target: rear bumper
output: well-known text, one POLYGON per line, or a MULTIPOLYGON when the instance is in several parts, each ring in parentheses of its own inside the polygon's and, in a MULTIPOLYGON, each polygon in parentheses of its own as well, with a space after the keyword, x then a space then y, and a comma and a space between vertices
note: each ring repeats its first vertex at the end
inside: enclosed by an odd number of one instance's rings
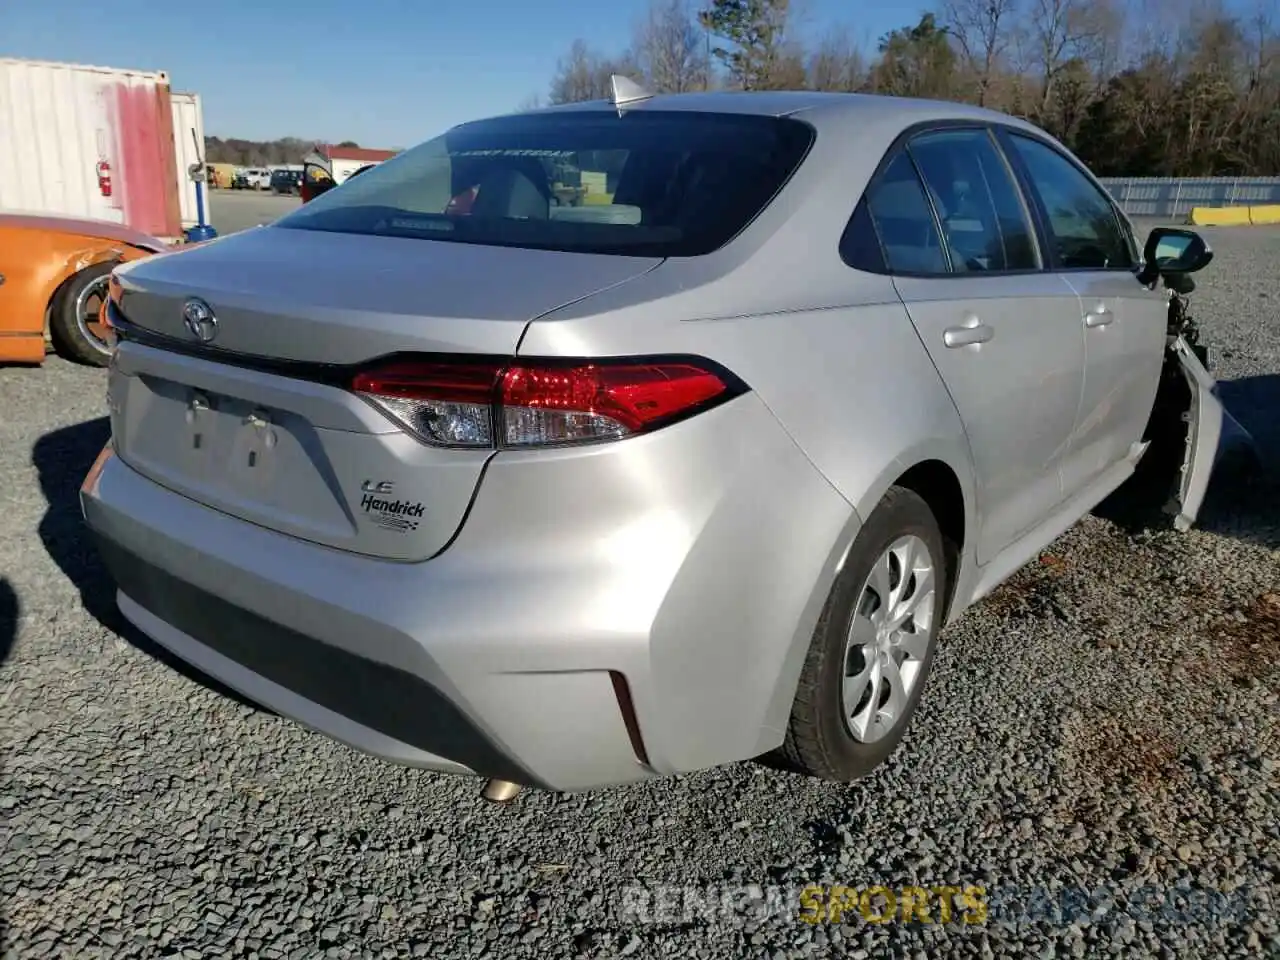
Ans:
POLYGON ((152 483, 107 450, 81 487, 82 510, 118 587, 121 611, 144 633, 223 683, 318 731, 395 762, 458 773, 472 773, 560 790, 585 789, 703 768, 755 756, 780 743, 804 653, 842 552, 858 529, 854 511, 811 466, 756 397, 749 395, 651 436, 594 448, 496 456, 487 470, 469 517, 451 547, 427 563, 388 562, 321 547, 219 513, 152 483))

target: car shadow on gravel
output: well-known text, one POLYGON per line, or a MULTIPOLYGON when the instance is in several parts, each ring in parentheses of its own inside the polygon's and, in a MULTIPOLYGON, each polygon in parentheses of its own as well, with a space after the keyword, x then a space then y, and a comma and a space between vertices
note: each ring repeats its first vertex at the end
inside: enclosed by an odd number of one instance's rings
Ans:
MULTIPOLYGON (((6 578, 0 577, 0 670, 3 670, 4 664, 16 644, 18 625, 20 614, 20 604, 16 591, 6 578)), ((0 957, 7 956, 8 943, 7 924, 2 910, 0 910, 0 957)), ((3 767, 0 765, 0 776, 3 776, 3 767)))
POLYGON ((187 678, 221 695, 260 712, 269 713, 267 708, 250 700, 177 657, 144 635, 121 615, 115 600, 115 587, 99 557, 83 521, 79 499, 80 484, 110 436, 109 419, 104 417, 57 430, 42 437, 34 445, 32 458, 48 508, 38 527, 38 535, 51 558, 79 590, 83 607, 93 617, 126 642, 187 678))
POLYGON ((1223 405, 1239 426, 1252 437, 1255 452, 1260 460, 1259 466, 1272 478, 1280 478, 1280 373, 1219 381, 1219 395, 1223 405))
POLYGON ((16 642, 20 608, 19 600, 15 591, 7 579, 0 577, 0 667, 7 660, 16 642))
MULTIPOLYGON (((1195 526, 1200 529, 1273 549, 1280 548, 1280 515, 1275 505, 1280 499, 1280 373, 1218 382, 1218 394, 1229 416, 1220 446, 1219 458, 1195 526)), ((1153 489, 1150 481, 1136 478, 1097 507, 1093 513, 1132 533, 1170 525, 1172 519, 1163 509, 1165 489, 1153 489)), ((1162 479, 1173 476, 1181 453, 1168 451, 1157 475, 1162 479)), ((1150 455, 1161 456, 1154 448, 1150 455)))
MULTIPOLYGON (((0 577, 0 670, 16 644, 20 608, 19 600, 15 590, 6 578, 0 577)), ((8 941, 7 926, 3 912, 0 910, 0 957, 7 956, 8 941)), ((0 776, 4 769, 0 766, 0 776)))
POLYGON ((1280 548, 1280 513, 1275 506, 1280 500, 1280 373, 1219 381, 1219 395, 1233 423, 1223 441, 1231 446, 1215 470, 1197 525, 1202 529, 1273 549, 1280 548))

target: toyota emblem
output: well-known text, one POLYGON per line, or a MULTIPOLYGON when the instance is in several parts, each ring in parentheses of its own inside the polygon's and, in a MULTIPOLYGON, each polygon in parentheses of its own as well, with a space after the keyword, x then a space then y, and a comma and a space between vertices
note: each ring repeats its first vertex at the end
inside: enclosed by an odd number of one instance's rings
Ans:
POLYGON ((200 299, 193 298, 186 301, 183 308, 183 320, 191 335, 204 344, 214 340, 217 334, 217 320, 210 306, 200 299))

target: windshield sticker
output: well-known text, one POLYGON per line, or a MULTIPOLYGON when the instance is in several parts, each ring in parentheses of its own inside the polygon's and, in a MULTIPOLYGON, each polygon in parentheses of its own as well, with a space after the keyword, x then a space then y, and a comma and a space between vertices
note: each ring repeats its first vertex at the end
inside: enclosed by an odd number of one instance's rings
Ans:
POLYGON ((485 157, 508 156, 528 156, 554 158, 569 158, 577 156, 577 151, 525 148, 495 148, 487 149, 457 151, 451 152, 450 157, 485 157))
POLYGON ((455 227, 447 220, 439 219, 439 215, 435 215, 431 218, 416 219, 402 218, 393 218, 386 221, 388 227, 392 229, 418 231, 451 232, 455 227))

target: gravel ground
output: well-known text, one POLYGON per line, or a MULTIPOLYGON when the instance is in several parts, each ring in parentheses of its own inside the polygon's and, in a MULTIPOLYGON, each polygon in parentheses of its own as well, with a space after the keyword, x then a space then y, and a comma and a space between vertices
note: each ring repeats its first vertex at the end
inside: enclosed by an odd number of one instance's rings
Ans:
POLYGON ((294 196, 278 195, 263 191, 235 191, 223 189, 212 191, 210 205, 210 223, 222 235, 274 221, 300 205, 300 199, 294 196))
MULTIPOLYGON (((42 370, 0 370, 0 952, 13 957, 403 957, 497 954, 511 956, 792 957, 1280 956, 1280 490, 1254 472, 1223 471, 1216 478, 1200 527, 1188 535, 1091 516, 946 634, 921 714, 904 746, 886 766, 861 784, 819 785, 751 764, 589 796, 525 795, 511 809, 480 803, 475 782, 386 766, 214 690, 121 627, 100 567, 83 541, 76 487, 105 437, 103 374, 54 361, 42 370), (798 888, 809 883, 885 887, 983 886, 984 909, 957 907, 949 922, 867 923, 856 909, 818 924, 799 922, 798 888)), ((1280 230, 1207 231, 1219 256, 1194 299, 1208 338, 1224 348, 1219 373, 1242 419, 1280 448, 1280 230)), ((928 902, 932 921, 944 920, 937 894, 928 902)))

